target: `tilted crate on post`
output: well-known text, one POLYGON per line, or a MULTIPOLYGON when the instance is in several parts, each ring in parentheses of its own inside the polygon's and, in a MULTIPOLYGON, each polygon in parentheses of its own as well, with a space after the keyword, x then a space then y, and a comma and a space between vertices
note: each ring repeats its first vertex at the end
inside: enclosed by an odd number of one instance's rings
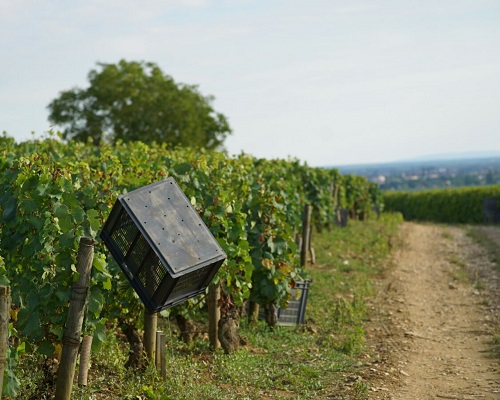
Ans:
POLYGON ((100 235, 112 255, 149 311, 153 313, 171 307, 197 295, 203 293, 226 258, 225 253, 173 178, 168 179, 137 189, 119 197, 113 207, 100 235))

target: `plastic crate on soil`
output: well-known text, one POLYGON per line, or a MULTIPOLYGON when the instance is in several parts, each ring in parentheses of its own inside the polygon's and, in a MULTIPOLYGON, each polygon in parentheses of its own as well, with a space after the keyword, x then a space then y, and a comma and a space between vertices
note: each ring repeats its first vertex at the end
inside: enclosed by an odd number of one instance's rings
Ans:
MULTIPOLYGON (((299 325, 304 323, 309 288, 311 281, 309 280, 305 280, 303 281, 297 281, 294 288, 291 291, 291 297, 286 308, 278 308, 277 312, 278 318, 278 325, 287 326, 292 326, 299 325)), ((265 313, 262 307, 259 309, 258 320, 265 320, 265 313)), ((247 314, 249 311, 249 305, 247 302, 247 314)))
POLYGON ((297 281, 295 286, 292 290, 292 297, 288 304, 287 308, 278 308, 278 323, 281 325, 288 326, 299 325, 304 323, 307 300, 310 283, 309 279, 304 281, 297 281), (300 296, 296 298, 297 291, 300 291, 300 296))

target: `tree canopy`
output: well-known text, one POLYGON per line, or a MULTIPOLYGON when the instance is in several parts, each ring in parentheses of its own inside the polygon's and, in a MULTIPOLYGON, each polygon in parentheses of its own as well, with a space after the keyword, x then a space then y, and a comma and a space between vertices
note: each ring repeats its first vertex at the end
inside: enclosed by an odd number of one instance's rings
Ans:
POLYGON ((197 86, 177 83, 154 63, 148 62, 130 62, 123 60, 116 64, 97 63, 98 69, 92 69, 88 75, 90 85, 87 89, 75 88, 63 92, 48 105, 50 122, 60 127, 64 138, 85 141, 91 138, 97 143, 103 140, 142 141, 148 143, 153 142, 216 149, 221 147, 226 137, 231 131, 226 117, 212 109, 213 96, 203 96, 199 91, 197 86))

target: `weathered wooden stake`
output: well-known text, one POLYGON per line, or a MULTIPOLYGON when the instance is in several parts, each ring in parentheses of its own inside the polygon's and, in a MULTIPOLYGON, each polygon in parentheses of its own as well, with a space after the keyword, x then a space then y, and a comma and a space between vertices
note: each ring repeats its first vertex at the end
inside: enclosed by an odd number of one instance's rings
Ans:
POLYGON ((312 242, 313 232, 311 226, 309 228, 309 241, 308 248, 310 255, 311 260, 311 264, 315 264, 315 252, 313 247, 312 246, 312 242))
POLYGON ((216 284, 212 284, 209 286, 209 290, 207 298, 208 313, 209 323, 209 338, 210 344, 212 349, 217 349, 221 346, 220 342, 218 338, 218 323, 220 319, 220 311, 218 303, 220 298, 220 285, 216 284))
POLYGON ((80 240, 77 262, 78 281, 73 284, 65 332, 63 339, 63 344, 61 360, 58 370, 55 399, 58 400, 70 400, 79 347, 84 316, 85 306, 89 284, 94 251, 94 239, 85 237, 80 240))
POLYGON ((160 336, 160 363, 161 375, 165 380, 167 376, 166 369, 166 336, 163 332, 160 336))
POLYGON ((8 328, 10 316, 10 307, 11 303, 10 294, 10 287, 6 286, 0 286, 0 400, 1 400, 2 396, 3 381, 5 368, 6 364, 7 350, 8 332, 8 328))
POLYGON ((306 204, 304 208, 303 220, 302 239, 300 265, 305 268, 307 261, 307 256, 309 248, 310 223, 311 218, 312 208, 310 204, 306 204))
POLYGON ((144 317, 144 340, 143 338, 144 348, 148 360, 155 362, 156 341, 157 321, 158 314, 156 313, 151 314, 148 310, 145 310, 144 317))
POLYGON ((260 308, 259 304, 253 301, 251 301, 249 305, 249 310, 248 321, 251 323, 255 323, 259 320, 258 319, 260 308))
POLYGON ((333 206, 334 210, 336 210, 338 206, 338 202, 339 188, 340 187, 337 183, 334 187, 332 197, 333 195, 333 206))
POLYGON ((80 351, 80 362, 78 378, 78 384, 83 386, 87 386, 88 382, 88 371, 90 367, 91 346, 92 346, 93 337, 86 334, 83 338, 80 351))
POLYGON ((163 333, 162 331, 157 330, 156 333, 156 344, 155 363, 156 368, 159 372, 161 369, 161 338, 160 338, 163 333))

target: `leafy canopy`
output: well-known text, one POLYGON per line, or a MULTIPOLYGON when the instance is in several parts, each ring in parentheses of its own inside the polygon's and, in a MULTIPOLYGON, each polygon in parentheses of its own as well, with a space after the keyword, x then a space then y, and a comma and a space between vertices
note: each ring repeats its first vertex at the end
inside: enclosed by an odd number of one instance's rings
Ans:
POLYGON ((91 85, 86 89, 76 88, 63 92, 48 105, 50 122, 62 128, 63 138, 87 141, 90 137, 97 143, 104 139, 112 140, 153 142, 213 149, 221 148, 224 140, 231 130, 225 116, 212 109, 213 96, 202 96, 197 86, 177 83, 154 63, 148 62, 129 62, 122 60, 117 64, 98 63, 99 68, 91 70, 87 77, 91 85))

